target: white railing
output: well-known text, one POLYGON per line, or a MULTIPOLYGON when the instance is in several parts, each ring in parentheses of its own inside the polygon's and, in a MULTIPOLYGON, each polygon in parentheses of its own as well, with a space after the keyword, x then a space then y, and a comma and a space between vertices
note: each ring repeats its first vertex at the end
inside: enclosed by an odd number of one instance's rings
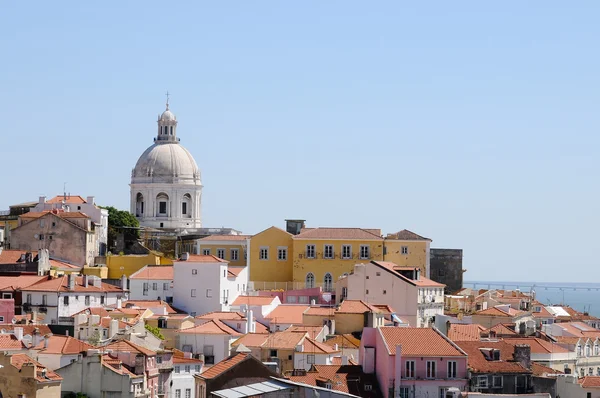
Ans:
POLYGON ((333 283, 316 283, 308 284, 304 282, 282 282, 260 281, 252 281, 254 282, 249 282, 248 291, 284 291, 305 289, 312 288, 320 288, 324 292, 328 292, 335 293, 335 287, 333 283))

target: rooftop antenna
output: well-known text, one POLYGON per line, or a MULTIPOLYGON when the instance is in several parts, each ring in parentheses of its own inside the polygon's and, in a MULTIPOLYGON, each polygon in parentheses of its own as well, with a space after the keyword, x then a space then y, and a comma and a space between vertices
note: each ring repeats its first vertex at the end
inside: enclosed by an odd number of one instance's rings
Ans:
POLYGON ((67 196, 66 191, 66 186, 67 182, 64 182, 63 185, 63 199, 66 203, 67 196))

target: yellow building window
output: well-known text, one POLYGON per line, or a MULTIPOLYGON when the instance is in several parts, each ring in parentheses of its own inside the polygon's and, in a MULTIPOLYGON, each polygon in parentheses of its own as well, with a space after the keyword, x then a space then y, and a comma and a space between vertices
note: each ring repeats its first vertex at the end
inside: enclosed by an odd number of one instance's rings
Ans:
POLYGON ((316 256, 316 254, 315 245, 306 245, 306 258, 314 259, 316 256))
POLYGON ((363 259, 369 259, 370 257, 370 249, 369 245, 361 245, 360 248, 360 258, 363 259))
POLYGON ((239 258, 239 250, 237 249, 231 249, 230 252, 231 261, 237 261, 239 258))
POLYGON ((267 247, 261 247, 260 250, 259 259, 262 260, 268 260, 269 258, 269 248, 267 247))
POLYGON ((406 246, 402 246, 401 251, 401 252, 403 255, 407 255, 408 253, 408 247, 406 246))
POLYGON ((333 245, 324 245, 324 254, 323 258, 328 259, 333 259, 334 257, 333 245))
POLYGON ((343 245, 342 248, 342 259, 351 259, 352 257, 352 246, 350 245, 343 245))
POLYGON ((283 261, 287 260, 287 247, 279 247, 278 250, 278 261, 283 261))

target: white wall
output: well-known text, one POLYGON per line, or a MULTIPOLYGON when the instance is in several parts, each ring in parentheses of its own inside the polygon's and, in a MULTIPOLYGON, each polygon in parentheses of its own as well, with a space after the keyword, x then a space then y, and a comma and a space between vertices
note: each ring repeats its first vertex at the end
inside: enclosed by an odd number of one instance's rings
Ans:
POLYGON ((316 365, 331 365, 334 354, 327 354, 307 352, 294 352, 294 369, 301 369, 310 370, 312 364, 308 362, 308 355, 315 355, 315 361, 314 361, 316 365))
POLYGON ((196 397, 195 392, 195 383, 194 379, 193 374, 195 374, 195 364, 190 364, 190 372, 188 373, 185 372, 185 364, 174 364, 174 369, 171 374, 172 380, 172 386, 170 389, 171 392, 170 397, 176 397, 176 391, 180 390, 181 394, 181 398, 185 398, 185 393, 186 389, 191 389, 191 397, 196 397), (179 373, 174 372, 176 367, 179 367, 179 373))
POLYGON ((177 340, 177 349, 184 351, 184 346, 191 346, 192 354, 204 354, 204 346, 213 346, 213 351, 215 358, 215 364, 228 357, 230 352, 231 344, 237 337, 226 335, 202 334, 197 334, 179 333, 177 340))
POLYGON ((173 280, 151 280, 133 279, 129 279, 130 282, 129 287, 130 289, 129 300, 156 300, 160 299, 166 301, 166 297, 173 297, 173 280), (144 283, 147 283, 149 288, 146 295, 144 295, 144 283), (157 290, 152 287, 156 283, 157 290), (166 283, 167 290, 163 290, 166 283))
POLYGON ((38 352, 36 356, 36 360, 51 370, 55 370, 70 364, 74 360, 80 359, 81 355, 79 354, 68 355, 60 354, 49 354, 42 352, 38 352))

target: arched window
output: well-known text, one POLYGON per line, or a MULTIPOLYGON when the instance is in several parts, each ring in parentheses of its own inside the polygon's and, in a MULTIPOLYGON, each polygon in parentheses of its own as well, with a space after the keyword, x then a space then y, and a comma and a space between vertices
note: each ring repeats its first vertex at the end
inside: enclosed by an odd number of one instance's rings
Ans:
POLYGON ((173 126, 170 126, 170 135, 173 135, 173 126))
POLYGON ((187 218, 191 218, 192 214, 191 208, 192 202, 191 195, 187 192, 183 197, 181 208, 181 212, 183 217, 187 218))
POLYGON ((159 193, 156 198, 157 208, 157 216, 163 217, 167 216, 168 205, 169 197, 166 193, 159 193))
POLYGON ((313 273, 311 272, 309 272, 306 276, 306 280, 305 278, 306 283, 305 284, 306 288, 311 288, 315 287, 315 278, 313 273))
POLYGON ((144 198, 142 193, 137 193, 136 198, 136 217, 140 217, 143 216, 144 212, 144 198))
POLYGON ((331 274, 330 273, 326 273, 324 277, 324 283, 323 290, 327 292, 329 292, 333 290, 333 279, 331 274))

